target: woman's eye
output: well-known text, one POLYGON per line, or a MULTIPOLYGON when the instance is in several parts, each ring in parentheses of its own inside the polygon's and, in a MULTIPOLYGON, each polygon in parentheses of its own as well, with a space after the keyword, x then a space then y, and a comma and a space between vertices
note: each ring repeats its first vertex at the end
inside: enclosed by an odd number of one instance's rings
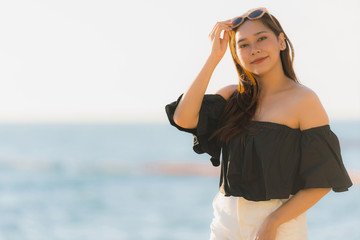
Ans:
MULTIPOLYGON (((239 48, 243 48, 247 46, 249 44, 243 44, 239 46, 239 48)), ((259 38, 260 41, 267 39, 268 38, 264 36, 264 37, 259 38)))

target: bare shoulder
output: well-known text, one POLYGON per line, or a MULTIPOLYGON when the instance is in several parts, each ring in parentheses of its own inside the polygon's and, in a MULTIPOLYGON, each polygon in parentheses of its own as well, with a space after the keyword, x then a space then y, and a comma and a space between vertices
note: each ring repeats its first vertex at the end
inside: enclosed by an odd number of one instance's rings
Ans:
POLYGON ((236 84, 230 84, 232 85, 228 85, 221 88, 214 93, 217 94, 221 95, 224 99, 228 100, 229 98, 234 92, 237 88, 238 85, 236 84))
POLYGON ((325 109, 322 104, 320 99, 316 93, 313 90, 306 86, 301 84, 297 84, 295 91, 298 98, 299 122, 300 130, 303 130, 324 125, 329 124, 329 119, 325 109))

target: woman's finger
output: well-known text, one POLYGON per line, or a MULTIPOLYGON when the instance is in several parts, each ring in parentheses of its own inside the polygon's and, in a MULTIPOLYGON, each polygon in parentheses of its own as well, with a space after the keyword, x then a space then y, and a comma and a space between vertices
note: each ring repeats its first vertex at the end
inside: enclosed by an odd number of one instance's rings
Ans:
POLYGON ((220 36, 220 35, 223 29, 224 30, 230 31, 232 29, 230 27, 223 25, 222 25, 220 26, 216 29, 216 33, 215 31, 216 36, 220 36))
POLYGON ((219 27, 220 26, 220 22, 217 22, 214 26, 212 30, 209 35, 210 38, 212 39, 216 31, 219 27))
POLYGON ((217 23, 213 29, 210 33, 209 35, 210 39, 213 39, 215 35, 216 36, 220 36, 221 31, 223 30, 227 30, 227 32, 232 30, 233 29, 229 26, 221 23, 217 23))
POLYGON ((211 32, 212 32, 219 26, 224 25, 222 26, 227 26, 231 27, 233 25, 231 21, 232 20, 228 20, 224 21, 216 22, 216 23, 213 28, 211 32))

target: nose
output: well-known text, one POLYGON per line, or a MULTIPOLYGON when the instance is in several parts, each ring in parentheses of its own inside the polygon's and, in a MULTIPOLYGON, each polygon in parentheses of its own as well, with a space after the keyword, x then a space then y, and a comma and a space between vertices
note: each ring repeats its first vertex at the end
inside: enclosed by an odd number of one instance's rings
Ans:
POLYGON ((255 55, 255 53, 260 53, 260 50, 258 49, 253 48, 251 52, 251 55, 255 55))

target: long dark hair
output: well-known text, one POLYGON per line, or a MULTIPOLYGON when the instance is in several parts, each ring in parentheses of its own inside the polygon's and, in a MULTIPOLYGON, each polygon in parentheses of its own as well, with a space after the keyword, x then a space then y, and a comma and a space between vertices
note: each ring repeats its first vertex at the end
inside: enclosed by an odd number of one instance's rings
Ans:
MULTIPOLYGON (((216 137, 219 144, 227 144, 232 137, 241 132, 245 132, 250 129, 247 127, 255 114, 261 89, 254 75, 242 67, 238 58, 236 51, 236 45, 235 34, 238 27, 229 32, 229 46, 234 63, 239 76, 239 83, 238 88, 229 98, 223 113, 220 118, 218 129, 211 135, 209 139, 216 137)), ((278 38, 281 32, 284 33, 286 45, 286 49, 280 52, 280 57, 285 75, 294 81, 299 83, 293 68, 294 50, 291 42, 283 30, 277 19, 272 14, 271 16, 276 23, 275 25, 271 18, 266 14, 261 18, 259 19, 263 24, 271 29, 278 38)))

